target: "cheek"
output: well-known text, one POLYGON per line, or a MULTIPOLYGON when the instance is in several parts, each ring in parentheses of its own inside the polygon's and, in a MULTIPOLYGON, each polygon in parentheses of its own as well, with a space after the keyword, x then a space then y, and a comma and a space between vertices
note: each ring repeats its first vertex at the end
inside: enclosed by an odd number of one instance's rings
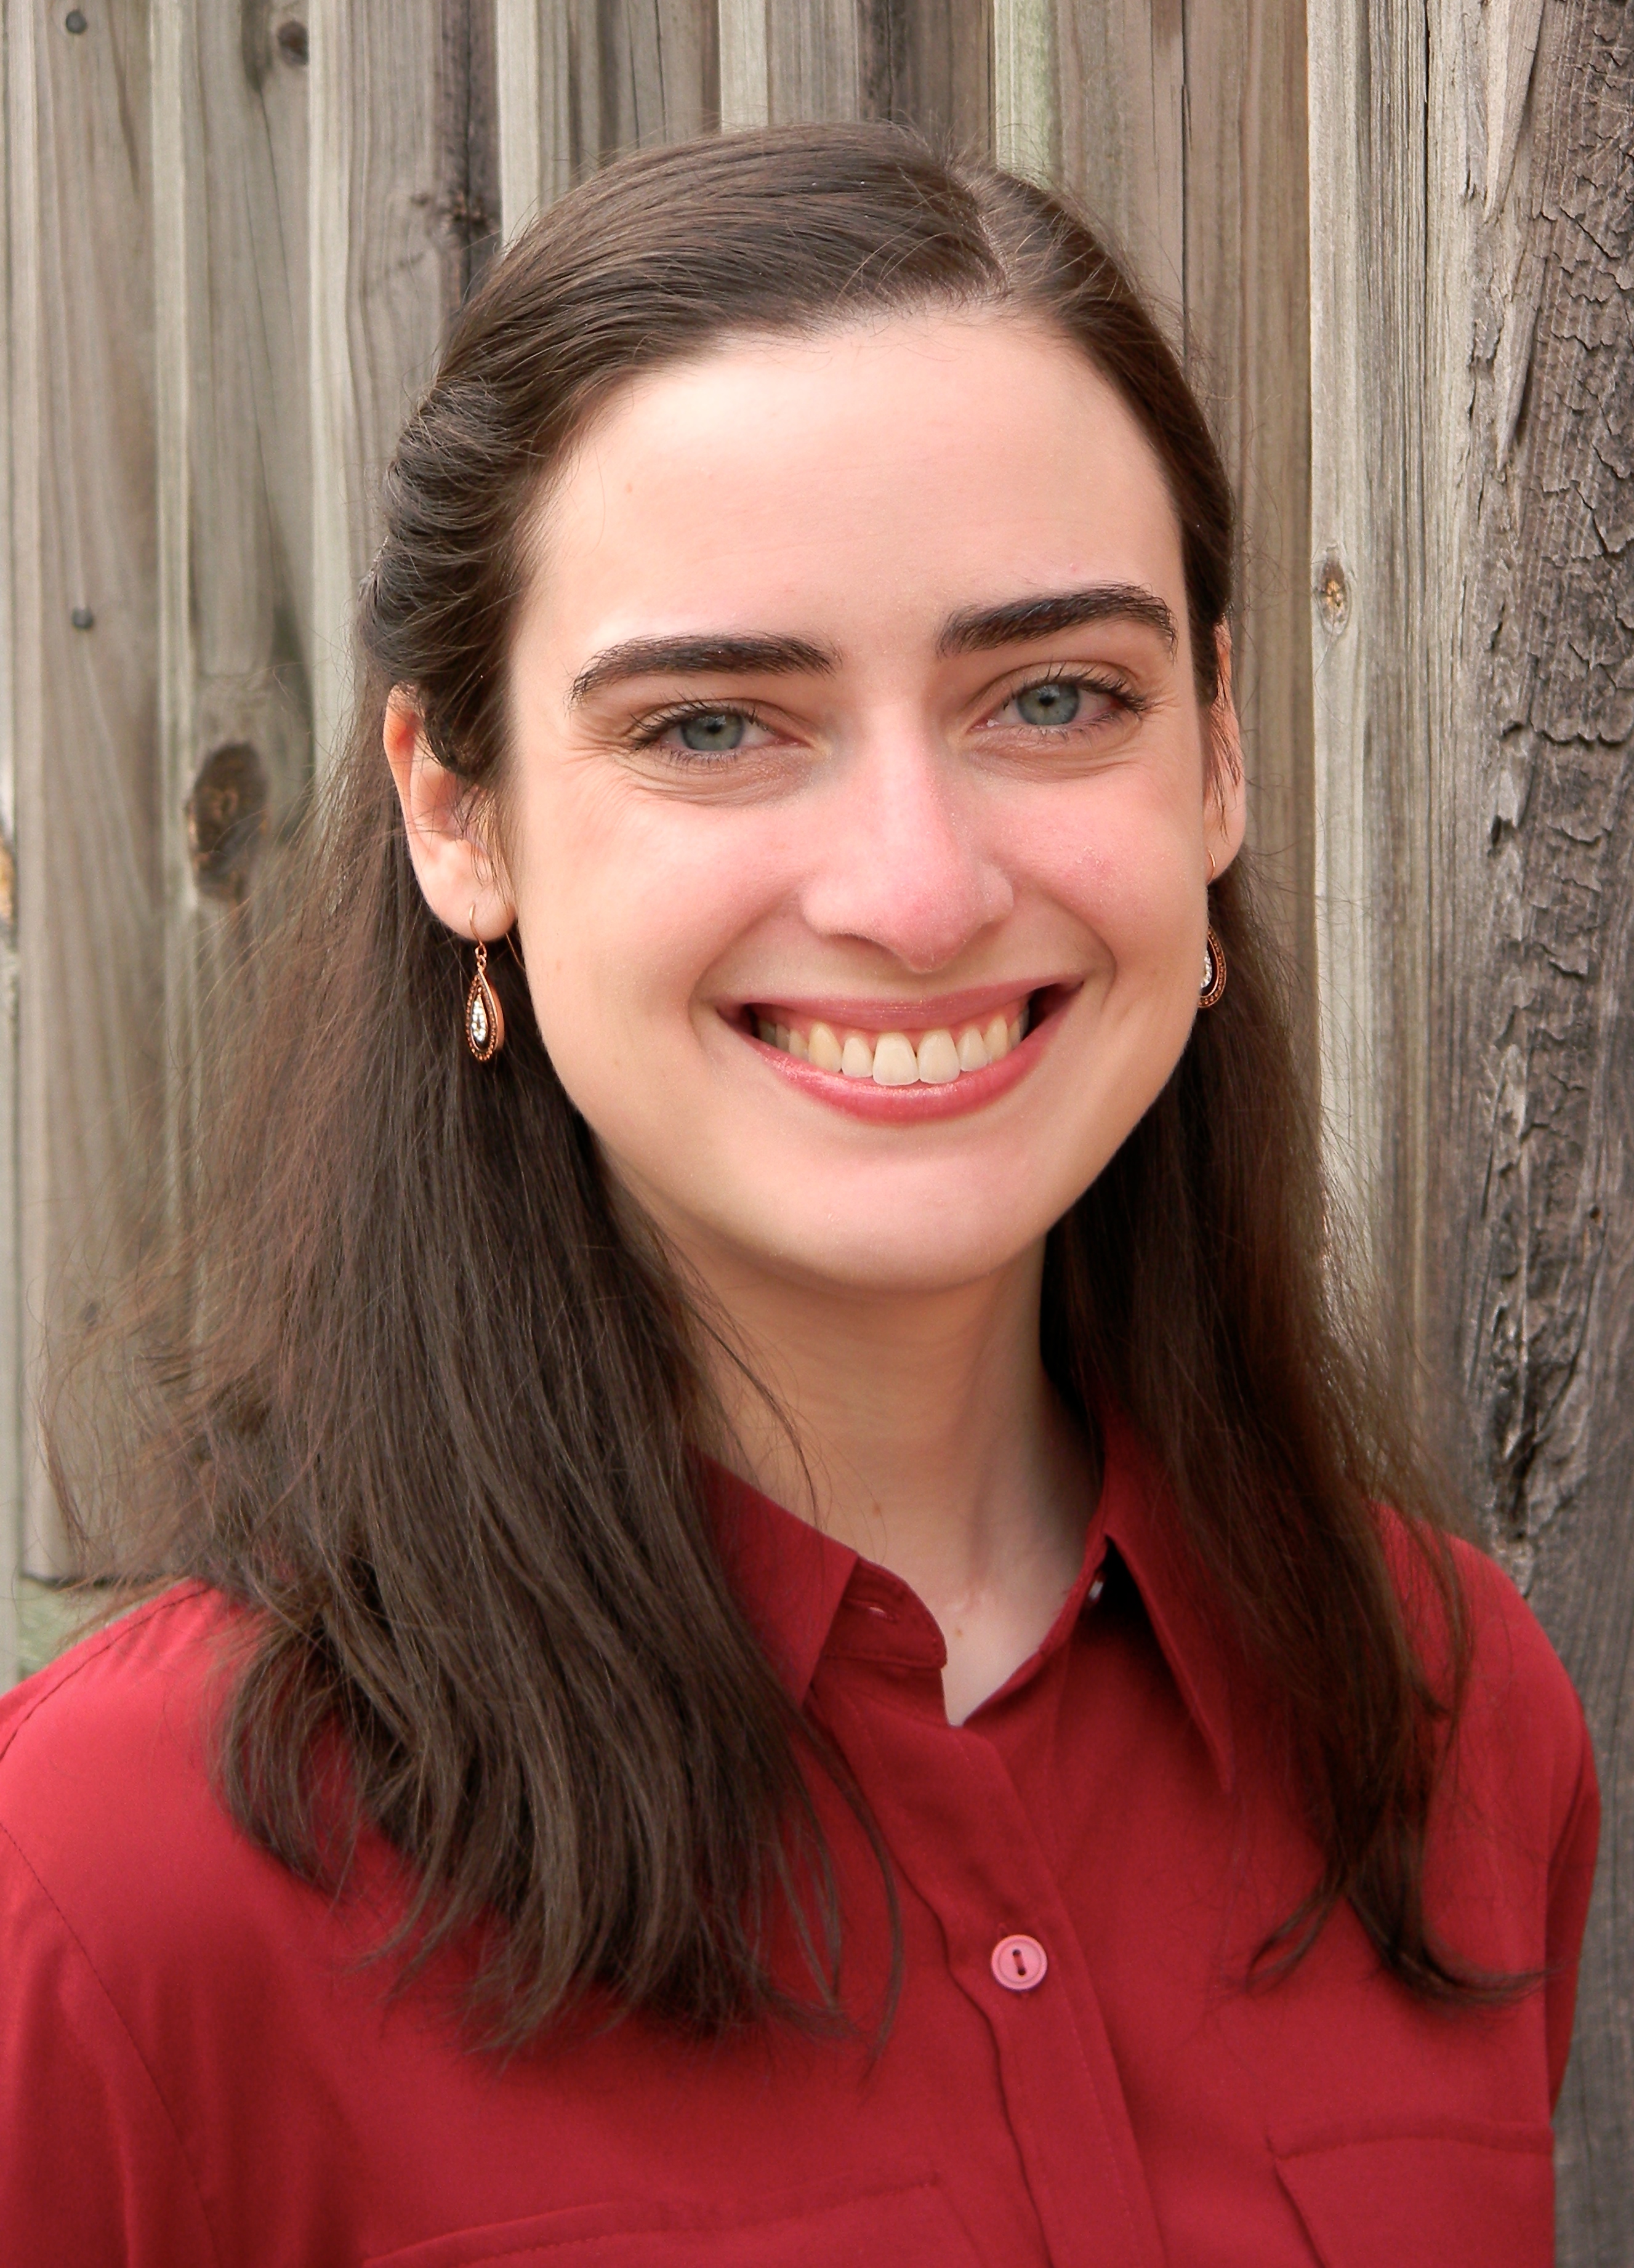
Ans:
POLYGON ((1048 824, 1031 828, 1024 854, 1034 889, 1081 924, 1120 975, 1158 974, 1201 944, 1204 919, 1201 831, 1196 818, 1173 801, 1142 796, 1105 797, 1089 794, 1071 813, 1051 812, 1048 824))
POLYGON ((787 890, 782 847, 751 827, 732 826, 735 814, 570 782, 533 798, 524 815, 515 868, 519 924, 541 1032, 565 1079, 569 1056, 592 1034, 598 1042, 638 1036, 648 1050, 683 1035, 686 1008, 704 974, 787 890))

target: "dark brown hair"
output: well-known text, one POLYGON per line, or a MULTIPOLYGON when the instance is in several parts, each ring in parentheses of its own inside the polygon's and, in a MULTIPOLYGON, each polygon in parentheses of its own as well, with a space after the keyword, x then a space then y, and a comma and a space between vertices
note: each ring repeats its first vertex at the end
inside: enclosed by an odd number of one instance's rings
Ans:
MULTIPOLYGON (((358 613, 363 696, 328 811, 310 829, 290 918, 256 969, 261 1005, 201 1166, 201 1224, 159 1315, 146 1543, 254 1609, 222 1750, 226 1798, 255 1837, 309 1874, 335 1859, 320 1824, 314 1757, 339 1730, 360 1815, 413 1861, 418 1947, 481 1932, 492 2033, 520 2040, 588 1984, 705 2033, 779 2007, 765 1954, 773 1908, 792 1903, 807 1932, 815 2007, 835 2005, 834 1916, 806 1779, 813 1738, 772 1674, 717 1557, 696 1452, 719 1437, 693 1314, 662 1254, 620 1228, 590 1133, 558 1084, 510 954, 493 956, 510 1044, 482 1069, 460 1041, 466 962, 416 887, 380 743, 388 689, 416 688, 434 754, 477 791, 504 786, 508 639, 525 578, 527 513, 586 419, 629 376, 752 332, 798 333, 891 311, 969 307, 1040 324, 1078 346, 1128 402, 1163 465, 1181 528, 1199 692, 1214 692, 1215 631, 1231 608, 1234 514, 1218 454, 1174 357, 1118 263, 1063 200, 986 166, 946 162, 901 129, 836 126, 698 141, 615 164, 548 210, 486 274, 385 478, 386 535, 358 613)), ((1049 1372, 1089 1429, 1110 1396, 1160 1459, 1173 1491, 1177 1546, 1288 1755, 1318 1854, 1309 1899, 1273 1950, 1293 1957, 1347 1897, 1390 1971, 1421 1993, 1466 1989, 1427 1933, 1422 1883, 1427 1810, 1461 1659, 1457 1587, 1386 1387, 1329 1294, 1327 1220, 1312 1119, 1246 882, 1234 868, 1211 893, 1232 976, 1154 1107, 1049 1239, 1042 1332, 1049 1372), (1433 1675, 1415 1650, 1375 1505, 1387 1496, 1439 1625, 1433 1675)))

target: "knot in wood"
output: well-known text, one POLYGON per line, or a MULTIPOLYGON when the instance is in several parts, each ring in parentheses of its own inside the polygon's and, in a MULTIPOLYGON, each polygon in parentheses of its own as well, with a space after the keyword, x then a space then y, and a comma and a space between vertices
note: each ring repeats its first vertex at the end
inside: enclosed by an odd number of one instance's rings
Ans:
POLYGON ((232 742, 215 748, 202 765, 185 807, 190 858, 195 880, 202 895, 236 905, 243 903, 267 825, 268 784, 266 772, 256 749, 247 742, 232 742))
POLYGON ((1348 622, 1351 608, 1351 587, 1343 561, 1336 551, 1330 550, 1319 563, 1315 581, 1315 597, 1323 629, 1329 636, 1336 637, 1343 631, 1348 622))

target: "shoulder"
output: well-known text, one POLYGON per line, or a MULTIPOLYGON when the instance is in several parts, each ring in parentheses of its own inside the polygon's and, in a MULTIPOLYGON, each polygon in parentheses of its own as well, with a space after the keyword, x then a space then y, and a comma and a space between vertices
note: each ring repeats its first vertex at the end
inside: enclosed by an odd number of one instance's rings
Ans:
MULTIPOLYGON (((1599 1803, 1593 1752, 1583 1708, 1568 1675, 1536 1616, 1503 1567, 1472 1544, 1456 1537, 1446 1543, 1466 1634, 1465 1675, 1442 1773, 1439 1841, 1471 1859, 1475 1848, 1505 1848, 1549 1899, 1586 1900, 1597 1837, 1599 1803)), ((1426 1550, 1392 1514, 1384 1538, 1410 1631, 1432 1687, 1445 1695, 1449 1689, 1452 1652, 1446 1619, 1431 1576, 1426 1550)))
POLYGON ((0 1698, 0 1864, 10 1878, 11 1896, 39 1902, 116 1996, 121 1980, 195 1962, 222 1936, 224 1908, 245 1911, 283 1871, 241 1832, 217 1799, 211 1775, 212 1737, 249 1619, 202 1585, 181 1585, 79 1643, 48 1668, 0 1698))
POLYGON ((227 1668, 239 1620, 224 1600, 199 1584, 180 1585, 77 1644, 46 1668, 0 1697, 0 1822, 17 1835, 63 1849, 87 1804, 94 1805, 96 1833, 106 1835, 113 1822, 158 1800, 171 1802, 206 1771, 206 1718, 215 1671, 227 1668))

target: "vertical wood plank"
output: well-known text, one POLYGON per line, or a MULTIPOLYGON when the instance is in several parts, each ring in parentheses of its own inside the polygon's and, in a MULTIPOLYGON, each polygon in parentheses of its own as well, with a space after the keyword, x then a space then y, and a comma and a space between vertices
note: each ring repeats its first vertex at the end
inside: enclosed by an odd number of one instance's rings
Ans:
POLYGON ((1064 111, 1072 108, 1072 98, 1059 84, 1056 0, 994 0, 992 17, 992 145, 995 162, 1011 171, 1049 184, 1061 173, 1064 111))
POLYGON ((320 771, 332 761, 352 702, 348 644, 358 588, 379 538, 375 492, 403 419, 431 373, 449 303, 451 252, 439 109, 443 23, 438 0, 400 0, 387 11, 361 0, 313 0, 310 11, 308 225, 312 484, 313 699, 315 749, 320 771))
POLYGON ((861 115, 911 124, 933 140, 963 153, 986 156, 992 149, 996 116, 994 85, 995 28, 989 0, 864 0, 859 11, 858 42, 861 115))
MULTIPOLYGON (((11 216, 12 489, 18 954, 18 1161, 26 1381, 37 1393, 48 1346, 132 1261, 162 1158, 159 1059, 163 1025, 163 952, 155 735, 157 638, 149 153, 149 18, 142 0, 108 0, 74 36, 60 13, 11 0, 6 11, 11 216)), ((29 1577, 47 1580, 64 1571, 61 1528, 33 1432, 24 1447, 23 1565, 29 1577)))
POLYGON ((1182 0, 1054 0, 1054 38, 1060 116, 1058 158, 1061 176, 1127 257, 1147 291, 1157 298, 1178 341, 1186 299, 1185 163, 1186 40, 1182 0))
POLYGON ((1390 677, 1409 666, 1399 578, 1390 576, 1389 554, 1401 529, 1406 504, 1382 423, 1391 407, 1412 416, 1401 396, 1405 378, 1382 321, 1379 263, 1396 261, 1396 247, 1381 239, 1385 199, 1377 174, 1375 139, 1381 122, 1371 99, 1377 63, 1388 77, 1393 57, 1371 0, 1336 0, 1310 20, 1309 79, 1316 922, 1321 1081, 1330 1174, 1358 1230, 1377 1246, 1385 1167, 1383 1083, 1387 1062, 1387 1030, 1380 990, 1380 768, 1395 755, 1389 734, 1390 677))
POLYGON ((764 0, 493 0, 497 63, 500 194, 506 237, 585 174, 621 151, 681 139, 711 129, 721 122, 723 100, 761 105, 754 115, 737 118, 738 124, 764 122, 764 0), (761 41, 759 82, 742 41, 761 41))
POLYGON ((1441 347, 1428 495, 1435 586, 1452 592, 1434 630, 1433 910, 1425 1214, 1439 1231, 1425 1256, 1429 1328, 1447 1355, 1440 1435, 1500 1554, 1523 1585, 1573 1675, 1595 1738, 1604 1805, 1601 1865, 1585 1948, 1573 2058, 1557 2119, 1558 2258, 1564 2268, 1609 2268, 1634 2257, 1634 1965, 1629 1884, 1634 1866, 1634 1748, 1626 1731, 1634 1676, 1634 21, 1609 0, 1459 10, 1441 0, 1431 11, 1429 334, 1441 347))
POLYGON ((39 202, 32 139, 20 147, 17 136, 28 106, 12 103, 15 91, 32 85, 33 22, 13 26, 0 18, 0 121, 4 122, 4 148, 0 158, 0 1691, 20 1675, 18 1594, 23 1568, 21 1313, 16 1142, 18 1113, 17 985, 14 860, 18 718, 18 571, 23 538, 34 535, 18 523, 14 454, 21 423, 38 420, 38 390, 32 376, 35 328, 15 295, 27 285, 39 202))
POLYGON ((854 119, 860 115, 862 87, 858 0, 766 0, 769 114, 773 124, 854 119))
POLYGON ((250 887, 260 848, 284 827, 311 778, 311 489, 305 377, 306 338, 305 26, 272 0, 253 0, 234 17, 190 0, 151 0, 154 299, 158 338, 155 389, 158 584, 158 724, 167 1063, 183 1086, 168 1109, 173 1214, 186 1214, 183 1163, 193 1118, 186 1083, 207 1042, 203 1009, 230 1016, 236 1002, 228 979, 253 917, 250 887))
POLYGON ((768 0, 718 0, 719 99, 720 125, 725 132, 749 130, 768 124, 772 112, 768 42, 768 0))
POLYGON ((1249 837, 1265 911, 1288 959, 1306 1057, 1315 1064, 1315 953, 1311 885, 1314 858, 1312 733, 1309 241, 1305 196, 1306 76, 1303 10, 1272 0, 1190 0, 1186 15, 1187 134, 1184 226, 1188 368, 1222 446, 1243 517, 1233 670, 1249 789, 1249 837))

